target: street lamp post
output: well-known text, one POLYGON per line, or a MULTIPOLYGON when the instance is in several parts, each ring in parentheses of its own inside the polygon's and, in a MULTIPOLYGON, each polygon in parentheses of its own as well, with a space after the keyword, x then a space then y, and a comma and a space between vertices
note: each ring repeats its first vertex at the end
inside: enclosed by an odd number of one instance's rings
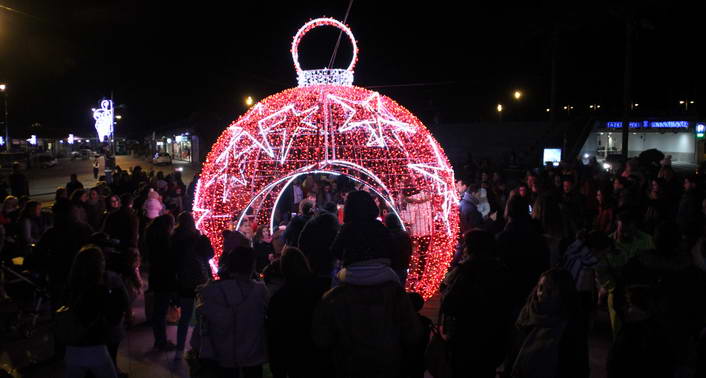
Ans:
POLYGON ((498 104, 496 108, 498 115, 498 120, 500 124, 502 121, 502 116, 503 106, 502 104, 498 104))
POLYGON ((10 151, 11 146, 11 142, 9 137, 8 116, 7 89, 7 84, 0 84, 0 90, 3 94, 4 104, 4 115, 5 137, 5 143, 6 151, 10 151))
POLYGON ((679 103, 680 105, 684 105, 685 111, 686 112, 688 112, 688 107, 691 103, 693 106, 694 102, 695 101, 686 99, 684 100, 680 100, 679 103))
POLYGON ((567 111, 567 115, 570 119, 571 110, 575 109, 574 108, 574 107, 570 105, 566 105, 562 108, 567 111))

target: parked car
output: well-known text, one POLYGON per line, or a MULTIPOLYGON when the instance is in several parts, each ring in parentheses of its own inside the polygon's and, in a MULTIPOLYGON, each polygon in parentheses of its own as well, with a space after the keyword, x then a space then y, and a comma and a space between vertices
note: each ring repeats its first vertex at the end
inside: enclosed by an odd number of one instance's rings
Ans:
POLYGON ((80 155, 82 160, 87 160, 92 157, 94 156, 94 152, 90 149, 86 148, 80 150, 80 155))
POLYGON ((171 165, 172 163, 172 159, 170 155, 167 153, 161 152, 155 154, 152 160, 152 163, 156 165, 171 165))
POLYGON ((40 168, 47 168, 56 166, 58 162, 57 158, 49 155, 43 155, 38 157, 40 168))

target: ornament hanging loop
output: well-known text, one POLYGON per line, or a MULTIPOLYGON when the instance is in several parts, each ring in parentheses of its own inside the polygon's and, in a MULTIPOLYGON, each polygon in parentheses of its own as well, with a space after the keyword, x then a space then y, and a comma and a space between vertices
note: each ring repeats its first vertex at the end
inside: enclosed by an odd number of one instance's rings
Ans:
POLYGON ((292 43, 291 52, 300 87, 315 85, 352 85, 353 79, 353 70, 357 62, 358 50, 357 44, 351 30, 346 25, 335 19, 331 18, 318 18, 308 22, 301 27, 295 35, 292 43), (353 49, 353 55, 351 61, 346 69, 327 69, 303 70, 300 65, 299 60, 298 48, 303 36, 311 30, 321 26, 332 26, 344 31, 352 43, 353 49))

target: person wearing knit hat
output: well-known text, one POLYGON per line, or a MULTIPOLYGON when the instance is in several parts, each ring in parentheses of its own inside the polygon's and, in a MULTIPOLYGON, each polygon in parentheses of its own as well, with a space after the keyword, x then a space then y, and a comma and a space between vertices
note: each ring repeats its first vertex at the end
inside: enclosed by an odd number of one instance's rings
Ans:
POLYGON ((415 345, 421 337, 422 331, 415 311, 396 274, 389 266, 390 232, 377 218, 378 211, 373 200, 367 192, 358 191, 348 194, 344 208, 344 222, 333 244, 334 255, 343 262, 343 268, 338 274, 339 285, 328 291, 322 298, 315 311, 312 329, 313 340, 317 347, 333 351, 337 376, 393 377, 401 376, 404 362, 403 351, 415 345))

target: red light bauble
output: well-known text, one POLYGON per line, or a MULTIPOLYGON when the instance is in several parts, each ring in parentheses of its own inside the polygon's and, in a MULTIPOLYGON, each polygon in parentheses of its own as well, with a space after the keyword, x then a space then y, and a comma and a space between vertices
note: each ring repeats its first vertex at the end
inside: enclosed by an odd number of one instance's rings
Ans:
POLYGON ((399 216, 412 236, 414 248, 407 283, 407 290, 419 292, 427 299, 436 291, 454 253, 458 231, 458 200, 454 185, 453 171, 442 149, 420 120, 402 106, 379 93, 352 85, 353 69, 357 55, 357 47, 349 29, 338 21, 324 18, 310 21, 295 36, 292 49, 300 86, 273 95, 259 102, 225 130, 214 145, 203 165, 193 207, 197 226, 211 241, 216 251, 216 262, 222 251, 222 231, 229 227, 233 219, 240 223, 247 214, 252 215, 257 224, 268 224, 273 229, 273 211, 285 187, 299 176, 311 173, 343 174, 365 184, 383 200, 391 211, 399 216), (323 24, 343 29, 353 42, 355 53, 350 66, 344 70, 328 69, 305 71, 300 68, 297 61, 299 39, 309 30, 323 24))

